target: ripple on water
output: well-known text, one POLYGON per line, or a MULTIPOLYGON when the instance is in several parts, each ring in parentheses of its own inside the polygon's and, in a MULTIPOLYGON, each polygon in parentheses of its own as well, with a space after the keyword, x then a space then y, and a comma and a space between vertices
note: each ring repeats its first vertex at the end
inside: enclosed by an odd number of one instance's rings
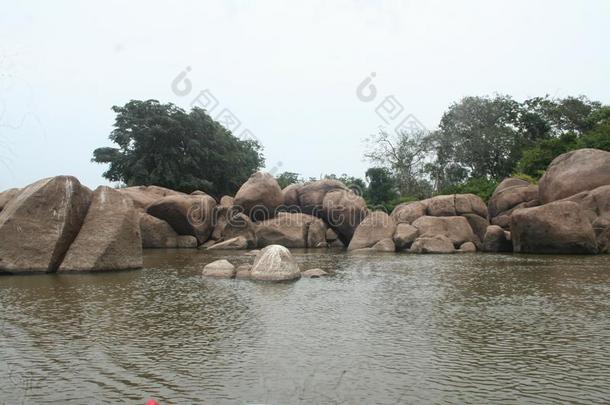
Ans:
POLYGON ((334 251, 293 252, 303 269, 318 267, 337 271, 333 277, 276 284, 200 278, 202 266, 227 254, 235 265, 252 261, 241 253, 208 253, 194 250, 146 251, 144 270, 109 274, 57 275, 0 278, 0 395, 5 402, 64 403, 140 402, 151 397, 174 403, 348 403, 475 402, 582 403, 603 402, 610 397, 610 270, 605 257, 552 257, 505 255, 418 256, 403 254, 360 255, 334 251))

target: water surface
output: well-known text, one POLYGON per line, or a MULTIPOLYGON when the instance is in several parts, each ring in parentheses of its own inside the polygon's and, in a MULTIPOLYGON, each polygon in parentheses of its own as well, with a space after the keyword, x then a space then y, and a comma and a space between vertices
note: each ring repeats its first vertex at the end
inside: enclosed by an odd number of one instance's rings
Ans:
POLYGON ((610 397, 610 263, 608 256, 578 257, 465 254, 458 255, 350 254, 340 251, 293 251, 303 269, 318 267, 337 271, 333 277, 275 284, 236 280, 203 279, 200 275, 203 265, 218 258, 229 258, 235 265, 253 261, 242 253, 187 250, 146 250, 144 270, 119 273, 15 276, 0 277, 0 403, 43 403, 106 404, 119 402, 141 404, 150 397, 166 403, 244 404, 248 403, 305 404, 516 402, 539 403, 566 402, 579 403, 606 402, 610 397))

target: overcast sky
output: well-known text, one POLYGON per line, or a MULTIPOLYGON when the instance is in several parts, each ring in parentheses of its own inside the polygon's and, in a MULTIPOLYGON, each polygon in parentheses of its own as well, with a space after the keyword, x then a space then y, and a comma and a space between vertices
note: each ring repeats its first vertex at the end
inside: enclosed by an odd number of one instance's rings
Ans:
POLYGON ((3 1, 0 14, 0 189, 25 185, 37 179, 60 174, 73 174, 90 187, 108 183, 101 176, 106 166, 90 163, 93 148, 112 145, 108 139, 115 118, 110 106, 123 104, 132 99, 155 99, 188 108, 202 91, 216 99, 211 115, 232 113, 241 123, 235 134, 247 129, 263 143, 268 170, 297 172, 309 177, 330 173, 363 176, 368 164, 362 157, 365 147, 363 139, 385 124, 375 109, 391 95, 402 107, 391 126, 411 114, 432 130, 448 106, 466 95, 509 94, 518 99, 547 94, 558 97, 580 94, 610 104, 610 1, 352 1, 288 2, 256 1, 191 2, 131 1, 3 1), (370 102, 357 98, 357 87, 373 72, 372 87, 364 86, 370 102), (186 77, 172 88, 172 81, 189 67, 186 77))

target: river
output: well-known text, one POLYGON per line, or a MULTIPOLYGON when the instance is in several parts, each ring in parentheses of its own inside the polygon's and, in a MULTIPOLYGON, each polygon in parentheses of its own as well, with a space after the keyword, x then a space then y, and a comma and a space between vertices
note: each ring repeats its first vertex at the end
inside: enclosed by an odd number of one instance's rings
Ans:
POLYGON ((479 254, 430 255, 390 254, 352 254, 336 250, 292 251, 303 269, 318 267, 336 270, 332 277, 275 284, 244 280, 204 279, 199 275, 206 262, 225 257, 237 265, 253 261, 241 252, 206 252, 195 250, 145 250, 145 269, 118 273, 15 276, 0 277, 0 403, 141 404, 153 397, 163 405, 194 403, 219 404, 343 404, 548 402, 595 403, 610 400, 610 261, 608 256, 551 256, 479 254))

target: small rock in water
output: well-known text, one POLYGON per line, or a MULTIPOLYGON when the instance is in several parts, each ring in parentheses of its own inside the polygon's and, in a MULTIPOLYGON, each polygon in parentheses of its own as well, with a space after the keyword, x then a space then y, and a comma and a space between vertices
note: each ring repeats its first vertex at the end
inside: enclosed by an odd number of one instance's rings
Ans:
POLYGON ((252 266, 253 265, 247 264, 241 264, 243 265, 239 265, 236 269, 236 273, 235 277, 238 279, 249 279, 252 266))
POLYGON ((202 275, 205 276, 212 277, 231 278, 235 277, 236 270, 233 264, 223 258, 222 260, 217 260, 213 262, 206 265, 203 270, 202 275))
POLYGON ((279 245, 270 245, 261 250, 256 257, 251 272, 251 278, 256 280, 275 281, 285 281, 299 278, 301 273, 298 265, 287 248, 279 245))
POLYGON ((325 276, 329 275, 328 274, 327 272, 319 268, 313 268, 315 269, 310 269, 302 272, 301 275, 302 277, 313 278, 317 278, 325 276))

